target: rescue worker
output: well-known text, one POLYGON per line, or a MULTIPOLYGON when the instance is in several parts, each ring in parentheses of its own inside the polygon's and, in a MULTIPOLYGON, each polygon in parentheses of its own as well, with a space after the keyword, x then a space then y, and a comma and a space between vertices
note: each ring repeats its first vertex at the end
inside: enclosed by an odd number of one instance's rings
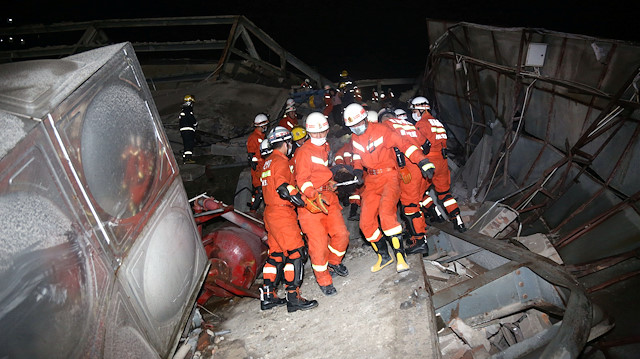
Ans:
MULTIPOLYGON (((427 253, 428 249, 426 239, 426 222, 419 205, 422 199, 422 190, 425 186, 425 181, 421 175, 421 171, 417 166, 410 162, 406 161, 404 156, 397 147, 393 147, 400 175, 400 214, 406 224, 406 228, 410 234, 406 240, 407 246, 405 250, 407 254, 422 253, 427 253)), ((406 141, 411 143, 419 148, 424 141, 423 136, 419 135, 417 130, 412 124, 407 121, 396 118, 395 113, 390 109, 384 108, 378 114, 379 121, 397 133, 406 141)))
POLYGON ((423 190, 424 196, 421 205, 427 216, 434 221, 440 221, 442 217, 437 207, 429 195, 429 189, 431 185, 433 186, 439 201, 452 222, 455 229, 462 233, 467 230, 460 215, 460 210, 456 201, 453 197, 450 190, 451 181, 447 158, 446 149, 447 134, 445 129, 441 122, 433 117, 429 111, 430 107, 428 101, 425 97, 419 96, 411 100, 412 118, 416 121, 416 129, 426 137, 426 140, 422 147, 423 151, 435 166, 435 173, 428 186, 423 190))
POLYGON ((318 305, 317 300, 307 300, 300 295, 300 287, 302 283, 305 259, 305 246, 298 223, 295 206, 304 206, 304 202, 299 191, 294 185, 294 179, 290 169, 287 157, 292 148, 291 133, 283 127, 276 127, 268 135, 268 141, 273 151, 262 168, 261 179, 266 207, 264 213, 265 227, 268 233, 267 242, 269 249, 269 254, 263 269, 263 285, 260 289, 261 310, 266 310, 286 303, 288 312, 312 309, 318 305), (277 297, 276 293, 279 282, 284 279, 286 289, 286 301, 277 297))
MULTIPOLYGON (((325 106, 323 110, 323 114, 328 118, 332 117, 332 113, 334 106, 332 98, 333 96, 332 90, 330 86, 331 85, 325 85, 324 90, 324 104, 325 106)), ((338 122, 334 120, 330 122, 336 123, 338 122)))
POLYGON ((184 100, 179 117, 179 126, 184 148, 183 155, 183 164, 192 164, 196 162, 192 159, 194 146, 195 146, 197 122, 193 112, 193 105, 195 101, 194 96, 190 95, 185 95, 183 100, 184 100))
POLYGON ((407 121, 411 123, 412 123, 408 118, 406 111, 400 108, 396 109, 394 111, 396 118, 407 121))
POLYGON ((342 94, 341 103, 342 101, 343 106, 347 106, 355 101, 355 91, 357 87, 353 82, 353 81, 346 70, 343 70, 340 74, 340 78, 339 88, 342 94))
POLYGON ((302 146, 306 141, 309 137, 306 130, 302 126, 298 125, 291 130, 293 142, 294 144, 291 157, 292 156, 293 156, 298 148, 302 146))
POLYGON ((296 126, 298 125, 298 117, 297 115, 295 106, 291 106, 287 108, 286 108, 284 116, 279 122, 278 125, 279 126, 283 127, 290 131, 296 126))
POLYGON ((254 211, 259 208, 262 200, 262 189, 260 179, 261 170, 259 169, 258 165, 262 158, 260 152, 260 145, 265 138, 265 134, 269 121, 268 116, 263 113, 258 113, 254 119, 254 131, 249 136, 246 144, 249 164, 251 168, 252 186, 252 194, 251 201, 249 204, 251 210, 254 211))
POLYGON ((329 145, 326 141, 329 125, 325 116, 319 112, 312 112, 306 118, 306 130, 310 137, 298 150, 295 157, 294 172, 296 180, 301 192, 306 196, 307 206, 303 209, 298 209, 298 219, 301 227, 307 238, 311 263, 318 284, 324 294, 328 296, 338 293, 333 285, 332 275, 347 276, 349 271, 342 262, 349 242, 349 233, 344 222, 341 211, 342 207, 335 192, 335 183, 332 179, 334 175, 328 167, 329 145))
POLYGON ((417 164, 421 171, 422 176, 430 178, 433 174, 433 166, 416 145, 406 141, 396 133, 383 124, 367 122, 367 111, 359 104, 351 104, 345 108, 344 115, 345 123, 353 133, 352 138, 354 171, 358 179, 362 181, 363 177, 363 168, 367 168, 367 173, 362 194, 362 203, 359 226, 366 240, 371 244, 378 257, 377 261, 371 269, 375 273, 395 261, 389 256, 385 239, 389 238, 397 261, 396 270, 401 272, 409 269, 404 248, 402 226, 397 219, 397 206, 400 196, 399 176, 393 147, 397 147, 412 162, 417 164))
MULTIPOLYGON (((353 151, 352 142, 350 138, 347 143, 346 143, 335 153, 334 160, 335 165, 344 165, 348 166, 353 167, 353 162, 352 157, 353 151)), ((348 202, 350 205, 350 209, 348 217, 348 221, 354 221, 358 220, 358 210, 361 204, 361 198, 360 194, 362 190, 362 187, 356 187, 353 193, 349 194, 348 198, 348 202)))

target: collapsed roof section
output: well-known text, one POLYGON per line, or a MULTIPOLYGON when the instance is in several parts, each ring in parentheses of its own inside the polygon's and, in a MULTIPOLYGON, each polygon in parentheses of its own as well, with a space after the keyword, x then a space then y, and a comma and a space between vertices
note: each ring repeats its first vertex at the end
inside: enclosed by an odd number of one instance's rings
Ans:
MULTIPOLYGON (((623 255, 638 248, 640 241, 640 161, 640 107, 638 91, 640 67, 640 47, 631 43, 525 28, 499 28, 466 23, 455 24, 429 20, 428 29, 431 46, 423 88, 432 102, 432 108, 448 127, 448 131, 460 144, 460 152, 467 164, 458 176, 479 199, 499 202, 516 210, 523 225, 522 235, 540 232, 552 234, 552 241, 567 264, 586 263, 614 255, 623 255)), ((519 230, 513 227, 510 234, 519 230)))
POLYGON ((0 36, 22 37, 29 47, 5 44, 0 50, 0 63, 40 58, 59 58, 117 42, 130 41, 133 46, 149 82, 154 87, 162 86, 173 88, 180 83, 198 81, 205 79, 214 80, 224 77, 261 83, 267 85, 288 87, 299 84, 306 76, 320 87, 331 82, 285 49, 267 34, 243 15, 195 17, 135 19, 119 19, 0 28, 0 36))

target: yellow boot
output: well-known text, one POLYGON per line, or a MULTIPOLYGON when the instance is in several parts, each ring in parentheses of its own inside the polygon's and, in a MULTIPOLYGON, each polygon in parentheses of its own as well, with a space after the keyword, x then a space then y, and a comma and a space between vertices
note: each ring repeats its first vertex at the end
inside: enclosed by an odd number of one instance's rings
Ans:
POLYGON ((370 242, 375 252, 377 253, 378 257, 377 261, 375 265, 371 267, 371 271, 376 272, 382 269, 393 262, 393 258, 389 255, 386 242, 386 240, 383 236, 381 239, 376 242, 370 242))
POLYGON ((398 273, 403 272, 409 270, 409 265, 406 260, 406 254, 404 250, 403 238, 401 234, 391 236, 391 242, 393 249, 397 261, 396 268, 398 273))

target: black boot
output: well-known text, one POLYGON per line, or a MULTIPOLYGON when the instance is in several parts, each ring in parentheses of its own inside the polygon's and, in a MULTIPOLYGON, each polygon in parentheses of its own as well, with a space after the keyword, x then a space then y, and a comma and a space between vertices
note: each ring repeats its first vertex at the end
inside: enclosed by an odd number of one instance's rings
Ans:
POLYGON ((339 265, 328 264, 329 270, 330 273, 333 278, 334 275, 338 275, 344 277, 349 276, 349 272, 346 266, 342 263, 338 264, 339 265))
POLYGON ((260 289, 261 310, 267 310, 277 306, 285 305, 286 301, 284 298, 278 298, 274 287, 267 285, 263 285, 260 289))
POLYGON ((382 269, 393 262, 393 258, 389 255, 388 251, 385 236, 376 242, 370 242, 375 252, 377 253, 378 257, 377 261, 375 265, 371 267, 371 272, 376 272, 382 269))
POLYGON ((425 208, 423 212, 430 223, 441 223, 445 221, 445 219, 444 218, 435 204, 433 204, 433 205, 427 208, 425 208))
POLYGON ((333 285, 334 284, 330 284, 326 286, 320 286, 321 291, 327 296, 331 296, 337 294, 337 291, 333 285))
POLYGON ((351 203, 350 208, 350 210, 348 218, 349 221, 355 221, 359 220, 358 211, 359 205, 355 203, 351 203))
POLYGON ((425 254, 428 253, 428 248, 425 236, 410 236, 406 244, 407 246, 405 250, 405 254, 412 254, 421 253, 425 254))
POLYGON ((455 229, 461 233, 465 232, 467 230, 461 218, 460 214, 457 214, 452 220, 452 221, 454 228, 455 229))
POLYGON ((294 312, 298 310, 308 310, 314 308, 318 306, 318 302, 315 300, 308 300, 300 296, 300 288, 298 287, 292 290, 287 289, 287 312, 294 312))
POLYGON ((403 241, 404 239, 402 234, 397 234, 399 235, 394 235, 389 238, 391 242, 394 254, 397 260, 396 267, 398 273, 403 272, 409 270, 409 265, 406 260, 406 254, 404 249, 404 245, 403 241))

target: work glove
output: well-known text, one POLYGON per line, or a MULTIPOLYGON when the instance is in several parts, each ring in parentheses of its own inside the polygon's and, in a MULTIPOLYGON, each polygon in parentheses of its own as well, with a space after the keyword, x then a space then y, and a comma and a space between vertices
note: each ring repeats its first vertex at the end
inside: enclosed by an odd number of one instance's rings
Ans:
POLYGON ((306 197, 305 202, 305 208, 314 214, 317 213, 321 213, 328 214, 328 208, 327 210, 328 203, 322 196, 320 193, 316 192, 316 194, 313 198, 306 197))
POLYGON ((411 174, 407 166, 399 168, 399 172, 402 180, 405 184, 409 184, 411 181, 411 174))
POLYGON ((301 194, 296 187, 287 183, 282 183, 276 190, 280 197, 285 200, 289 201, 296 206, 300 207, 305 206, 305 202, 303 199, 301 194))
POLYGON ((364 183, 363 176, 363 170, 361 169, 355 169, 354 171, 354 175, 355 175, 357 180, 358 180, 357 184, 360 185, 361 185, 364 183))
POLYGON ((431 145, 430 141, 427 138, 424 143, 421 147, 424 155, 428 155, 430 151, 431 145))
POLYGON ((424 178, 432 179, 435 172, 435 166, 426 158, 417 163, 420 168, 424 178))

